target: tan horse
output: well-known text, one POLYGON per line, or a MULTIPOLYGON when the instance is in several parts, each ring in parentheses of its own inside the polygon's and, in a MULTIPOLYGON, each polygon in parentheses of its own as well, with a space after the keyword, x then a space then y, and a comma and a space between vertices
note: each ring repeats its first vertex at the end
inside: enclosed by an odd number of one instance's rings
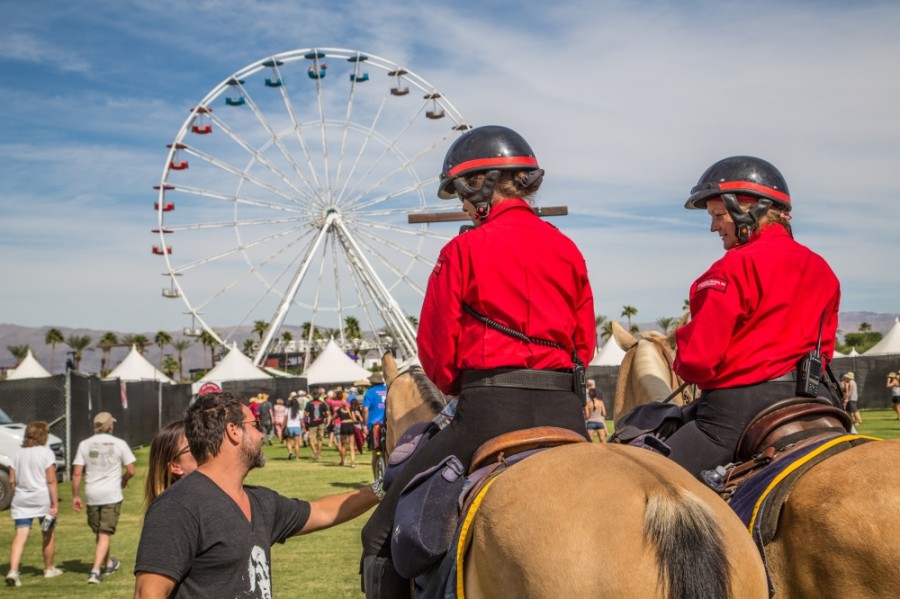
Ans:
MULTIPOLYGON (((766 556, 777 599, 813 599, 830 598, 877 599, 900 596, 900 569, 897 564, 900 553, 900 440, 886 440, 862 444, 838 454, 815 466, 802 476, 789 494, 780 517, 778 530, 773 540, 766 548, 766 556)), ((630 367, 620 372, 616 393, 617 416, 640 403, 665 399, 680 383, 671 371, 672 355, 658 339, 642 335, 632 336, 614 322, 614 337, 626 354, 630 367)))
MULTIPOLYGON (((766 580, 759 555, 739 520, 714 493, 668 460, 652 452, 627 446, 578 443, 551 449, 529 458, 494 480, 471 524, 470 544, 457 583, 458 596, 473 599, 505 597, 527 598, 598 597, 647 599, 768 598, 766 580)), ((419 368, 400 373, 391 354, 382 359, 388 391, 386 420, 390 439, 396 440, 396 432, 414 421, 431 420, 446 401, 419 368)))

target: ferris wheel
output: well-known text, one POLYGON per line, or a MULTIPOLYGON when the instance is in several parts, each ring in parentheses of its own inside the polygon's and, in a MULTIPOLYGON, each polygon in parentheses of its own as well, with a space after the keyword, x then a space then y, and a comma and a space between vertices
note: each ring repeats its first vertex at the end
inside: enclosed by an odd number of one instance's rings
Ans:
POLYGON ((345 325, 351 316, 362 330, 378 332, 410 357, 416 354, 415 327, 399 304, 420 305, 425 283, 441 245, 452 236, 453 230, 436 231, 426 222, 410 224, 410 215, 460 210, 436 199, 437 178, 447 146, 469 126, 442 92, 402 65, 373 55, 346 49, 314 48, 291 51, 263 58, 228 76, 193 106, 168 149, 155 203, 158 243, 152 248, 165 262, 163 297, 182 300, 192 323, 184 332, 198 336, 203 328, 219 343, 228 344, 238 330, 262 322, 265 326, 253 358, 259 366, 285 326, 302 327, 306 336, 324 326, 344 339, 345 325))

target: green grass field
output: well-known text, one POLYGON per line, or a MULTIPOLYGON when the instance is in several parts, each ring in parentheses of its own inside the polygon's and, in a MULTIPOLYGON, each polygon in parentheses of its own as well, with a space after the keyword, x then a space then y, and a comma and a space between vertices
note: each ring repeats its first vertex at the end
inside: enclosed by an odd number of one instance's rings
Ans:
MULTIPOLYGON (((85 584, 93 555, 94 540, 83 514, 76 514, 71 508, 71 486, 64 482, 60 488, 61 509, 57 531, 57 565, 67 571, 63 576, 48 580, 42 578, 39 530, 33 530, 23 557, 21 569, 23 586, 19 588, 3 587, 3 592, 29 598, 85 597, 112 598, 131 597, 134 580, 132 572, 140 531, 142 510, 141 501, 148 450, 144 448, 136 451, 138 474, 127 489, 118 531, 112 540, 112 554, 122 560, 122 568, 99 585, 85 584)), ((363 517, 333 529, 289 540, 286 544, 275 546, 271 552, 275 596, 314 599, 360 598, 358 571, 360 548, 359 534, 367 517, 363 517)), ((339 458, 335 449, 325 451, 322 462, 312 463, 308 449, 304 449, 300 461, 287 461, 284 446, 265 447, 268 460, 267 466, 250 474, 248 483, 270 487, 285 495, 309 499, 353 489, 371 482, 370 453, 361 457, 355 469, 338 466, 339 458)), ((860 433, 887 438, 900 438, 900 424, 891 410, 863 412, 860 433)), ((8 550, 13 534, 12 522, 7 511, 6 522, 0 528, 1 575, 8 571, 8 550)))

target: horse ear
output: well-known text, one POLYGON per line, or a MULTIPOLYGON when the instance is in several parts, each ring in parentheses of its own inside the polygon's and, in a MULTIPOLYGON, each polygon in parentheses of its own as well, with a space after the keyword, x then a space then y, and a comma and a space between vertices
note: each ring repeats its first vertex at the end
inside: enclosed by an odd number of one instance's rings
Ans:
POLYGON ((634 335, 624 329, 616 320, 611 320, 612 335, 615 341, 623 351, 627 351, 638 342, 634 335))
POLYGON ((388 387, 398 375, 398 370, 395 358, 392 353, 388 351, 382 356, 382 371, 385 381, 385 383, 388 387))

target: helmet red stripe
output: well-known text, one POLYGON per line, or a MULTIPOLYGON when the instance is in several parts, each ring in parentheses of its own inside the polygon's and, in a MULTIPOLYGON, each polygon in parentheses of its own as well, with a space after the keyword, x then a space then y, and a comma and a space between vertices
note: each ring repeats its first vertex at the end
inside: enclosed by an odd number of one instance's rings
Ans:
POLYGON ((513 157, 497 157, 476 159, 467 161, 453 167, 446 176, 453 177, 461 172, 471 170, 486 170, 492 167, 520 166, 526 168, 531 167, 538 168, 538 163, 536 157, 526 156, 517 156, 513 157))
POLYGON ((786 204, 790 204, 790 199, 789 195, 773 188, 745 181, 730 181, 720 183, 719 188, 723 191, 734 189, 741 190, 752 190, 785 202, 786 204))

